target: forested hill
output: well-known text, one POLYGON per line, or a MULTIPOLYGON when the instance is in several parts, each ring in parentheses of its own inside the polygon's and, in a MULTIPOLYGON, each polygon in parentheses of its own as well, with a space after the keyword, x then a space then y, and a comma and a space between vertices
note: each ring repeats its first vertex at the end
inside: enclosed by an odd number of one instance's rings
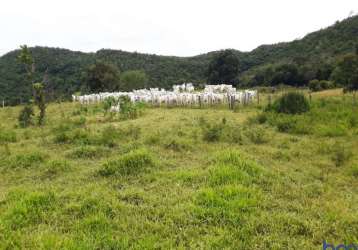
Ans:
MULTIPOLYGON (((147 86, 152 86, 169 88, 174 84, 186 81, 197 83, 206 81, 206 72, 210 61, 217 51, 192 57, 183 57, 163 56, 104 49, 94 53, 85 53, 56 48, 34 47, 31 51, 36 63, 36 81, 42 81, 46 78, 47 86, 56 97, 62 96, 67 97, 72 93, 81 89, 81 80, 84 71, 97 60, 101 60, 116 65, 121 72, 132 70, 143 70, 148 78, 147 86)), ((302 82, 315 78, 316 74, 322 67, 326 68, 335 63, 338 57, 353 51, 358 41, 358 16, 354 16, 319 31, 309 34, 302 39, 290 42, 271 45, 263 45, 249 52, 234 51, 239 59, 239 77, 241 85, 260 85, 265 83, 265 73, 269 67, 286 64, 294 64, 297 69, 303 72, 302 82)), ((15 104, 30 97, 30 88, 27 86, 25 68, 16 61, 19 51, 17 50, 0 57, 0 99, 4 99, 9 103, 15 104)))

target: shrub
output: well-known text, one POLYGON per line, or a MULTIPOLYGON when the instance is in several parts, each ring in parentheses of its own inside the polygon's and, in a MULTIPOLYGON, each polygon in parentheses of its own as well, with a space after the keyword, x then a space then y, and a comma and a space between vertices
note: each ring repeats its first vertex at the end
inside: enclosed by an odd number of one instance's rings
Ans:
POLYGON ((39 125, 43 125, 45 120, 46 108, 45 91, 45 89, 44 84, 40 83, 35 83, 33 84, 34 100, 35 104, 37 105, 40 111, 38 118, 38 121, 39 125))
POLYGON ((20 112, 18 119, 19 126, 23 128, 26 127, 27 127, 33 124, 33 120, 32 120, 34 115, 34 111, 32 106, 30 105, 25 105, 21 111, 20 112))
POLYGON ((338 167, 342 166, 347 162, 348 162, 353 155, 351 151, 342 145, 336 144, 334 147, 334 151, 332 157, 333 162, 334 162, 336 167, 338 167))
POLYGON ((285 94, 275 101, 272 107, 268 107, 269 111, 271 109, 278 113, 295 114, 299 114, 304 113, 310 110, 310 106, 308 101, 306 97, 302 94, 297 92, 290 92, 285 94))
POLYGON ((320 81, 316 79, 312 80, 311 80, 308 85, 309 89, 314 92, 322 90, 321 89, 320 81))
POLYGON ((211 124, 207 122, 203 119, 200 119, 199 123, 201 127, 203 136, 203 140, 209 142, 215 142, 219 141, 223 133, 223 132, 225 125, 223 122, 217 123, 213 123, 211 124))
POLYGON ((351 175, 354 177, 358 178, 358 165, 354 165, 356 166, 352 166, 350 170, 351 175))
POLYGON ((263 128, 257 127, 253 127, 246 131, 246 135, 251 141, 252 142, 256 144, 262 144, 268 142, 269 140, 268 136, 266 132, 263 128))
POLYGON ((142 114, 145 104, 140 102, 132 103, 128 96, 122 96, 119 98, 120 110, 120 117, 123 119, 135 119, 142 114))
POLYGON ((111 108, 113 106, 118 105, 119 100, 113 97, 107 97, 102 103, 103 111, 104 109, 105 115, 106 115, 111 108))
POLYGON ((192 149, 192 147, 189 141, 185 140, 181 138, 169 138, 171 139, 164 143, 164 147, 171 150, 179 152, 184 151, 188 151, 192 149))
POLYGON ((15 142, 17 141, 17 137, 15 132, 13 131, 3 130, 5 129, 0 128, 0 144, 3 144, 15 142))
POLYGON ((122 156, 117 159, 109 161, 103 165, 102 169, 99 172, 100 175, 105 176, 115 175, 116 174, 121 176, 136 175, 145 170, 146 168, 154 166, 155 164, 153 157, 147 150, 139 149, 128 153, 122 156))
POLYGON ((325 80, 321 80, 313 79, 315 80, 311 80, 308 85, 309 89, 314 92, 324 90, 326 89, 330 89, 334 87, 334 84, 330 81, 325 80))
POLYGON ((244 216, 255 211, 260 200, 260 196, 257 190, 249 187, 245 187, 241 185, 226 185, 213 188, 207 188, 200 190, 195 199, 195 204, 197 205, 197 209, 195 209, 195 214, 199 219, 203 220, 207 223, 217 226, 218 225, 227 225, 238 226, 242 223, 244 216))
POLYGON ((86 146, 81 146, 68 153, 68 156, 72 158, 87 158, 92 159, 102 157, 106 155, 109 152, 108 149, 102 147, 98 147, 85 145, 86 146))
POLYGON ((63 160, 52 160, 45 165, 44 174, 48 176, 53 176, 58 174, 62 172, 68 171, 71 167, 69 163, 67 161, 63 160))
POLYGON ((116 133, 116 129, 112 126, 107 126, 109 127, 105 127, 101 132, 101 135, 98 142, 99 144, 104 145, 110 147, 114 147, 117 145, 115 141, 118 137, 120 135, 116 133))
POLYGON ((135 126, 131 124, 128 128, 124 130, 124 133, 125 135, 130 137, 136 140, 138 140, 140 136, 141 132, 141 128, 139 126, 135 126))
POLYGON ((81 127, 85 125, 86 123, 86 118, 83 116, 80 117, 76 119, 74 119, 70 122, 72 123, 74 127, 81 127))
POLYGON ((153 133, 146 137, 145 139, 145 143, 148 144, 152 145, 159 144, 161 140, 161 136, 159 132, 158 131, 155 133, 153 133))
POLYGON ((347 135, 347 130, 345 126, 341 124, 332 124, 328 125, 322 125, 317 127, 316 129, 318 134, 322 136, 333 137, 338 137, 347 135))
POLYGON ((44 155, 38 152, 30 152, 32 153, 27 153, 15 155, 11 160, 10 165, 10 167, 15 168, 27 168, 32 167, 41 163, 44 162, 45 158, 44 155))
POLYGON ((57 200, 53 192, 35 192, 15 191, 11 191, 7 196, 5 202, 7 206, 3 212, 0 217, 0 221, 4 222, 4 225, 12 230, 20 229, 27 226, 40 224, 46 222, 47 217, 51 214, 51 210, 53 210, 56 206, 56 202, 57 200))

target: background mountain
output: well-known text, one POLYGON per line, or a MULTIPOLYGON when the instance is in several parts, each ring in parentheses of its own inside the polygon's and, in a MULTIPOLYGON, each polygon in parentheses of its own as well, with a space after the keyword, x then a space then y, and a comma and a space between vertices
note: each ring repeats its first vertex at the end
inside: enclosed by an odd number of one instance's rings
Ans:
MULTIPOLYGON (((353 51, 358 43, 358 16, 353 16, 322 30, 308 34, 304 38, 290 42, 267 45, 263 45, 249 52, 243 52, 232 50, 239 59, 239 77, 241 86, 254 85, 269 85, 281 83, 300 85, 304 85, 314 78, 329 79, 335 64, 341 56, 353 51)), ((169 88, 174 84, 185 82, 206 83, 206 74, 209 63, 218 51, 191 57, 162 56, 150 54, 134 53, 117 50, 102 49, 94 53, 87 53, 71 51, 66 49, 41 47, 33 47, 31 51, 36 63, 36 81, 45 81, 48 89, 53 98, 68 98, 72 93, 81 90, 83 73, 87 68, 98 60, 110 63, 118 67, 121 72, 132 70, 141 70, 145 72, 148 78, 147 86, 169 88)), ((25 101, 31 96, 30 89, 26 80, 26 72, 24 67, 18 63, 16 59, 20 50, 15 50, 0 57, 0 99, 4 100, 9 104, 15 104, 25 101)))

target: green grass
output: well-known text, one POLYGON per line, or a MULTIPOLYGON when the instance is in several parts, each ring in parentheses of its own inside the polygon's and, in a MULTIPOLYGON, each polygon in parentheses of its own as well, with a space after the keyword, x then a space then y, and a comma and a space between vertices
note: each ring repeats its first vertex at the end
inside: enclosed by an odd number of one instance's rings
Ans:
POLYGON ((323 239, 336 244, 358 242, 358 154, 357 107, 352 106, 351 98, 332 91, 314 93, 310 112, 298 115, 276 114, 262 111, 267 97, 261 94, 262 104, 238 108, 235 112, 222 107, 200 109, 180 108, 146 108, 142 115, 132 120, 105 117, 99 106, 82 107, 72 103, 49 104, 46 126, 40 127, 34 126, 24 129, 17 127, 17 118, 21 107, 0 109, 0 243, 0 249, 208 249, 321 249, 323 239))

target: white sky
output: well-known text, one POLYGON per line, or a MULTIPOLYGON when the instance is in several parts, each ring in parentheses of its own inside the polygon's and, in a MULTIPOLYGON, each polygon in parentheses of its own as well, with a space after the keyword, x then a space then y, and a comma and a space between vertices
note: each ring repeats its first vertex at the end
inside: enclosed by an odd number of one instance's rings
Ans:
POLYGON ((347 17, 351 11, 358 14, 358 0, 231 0, 89 0, 0 0, 0 55, 17 48, 22 44, 65 48, 88 52, 93 52, 103 48, 117 49, 167 55, 190 56, 215 50, 230 48, 246 51, 251 50, 262 44, 269 44, 301 38, 308 33, 328 26, 347 17))

